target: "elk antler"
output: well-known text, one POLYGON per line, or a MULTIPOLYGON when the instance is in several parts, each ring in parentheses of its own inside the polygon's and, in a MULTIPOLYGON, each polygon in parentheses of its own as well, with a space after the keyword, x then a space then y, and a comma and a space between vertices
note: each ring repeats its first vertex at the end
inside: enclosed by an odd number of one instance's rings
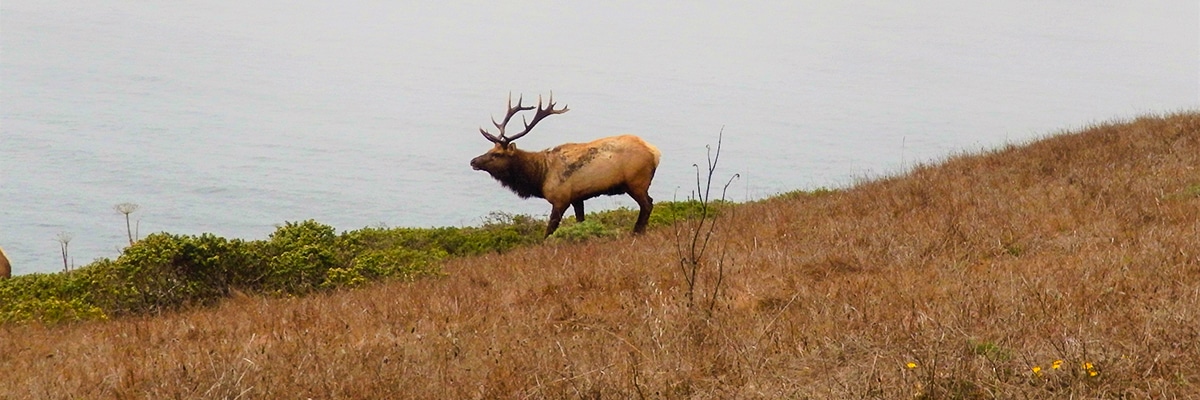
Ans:
POLYGON ((511 101, 511 92, 508 97, 507 110, 506 115, 502 122, 496 122, 493 116, 492 121, 500 133, 498 136, 493 135, 489 133, 481 127, 480 132, 490 141, 497 143, 507 143, 509 140, 505 138, 505 127, 517 112, 531 110, 535 107, 530 106, 528 107, 522 107, 523 95, 519 97, 517 106, 513 108, 511 101))
POLYGON ((553 95, 551 91, 547 108, 542 108, 542 100, 540 94, 536 113, 531 123, 522 118, 525 126, 523 131, 510 137, 505 137, 505 127, 513 116, 520 111, 534 110, 533 106, 522 107, 523 95, 519 97, 517 106, 513 107, 511 101, 511 94, 509 95, 508 104, 508 109, 506 116, 502 122, 496 122, 493 116, 492 122, 498 128, 499 135, 492 135, 482 128, 480 128, 480 132, 490 141, 501 144, 506 144, 516 140, 527 134, 541 120, 550 115, 565 113, 570 110, 566 106, 558 110, 554 109, 553 95))
POLYGON ((525 127, 523 131, 506 139, 508 142, 515 141, 529 132, 536 124, 549 115, 561 114, 570 110, 565 106, 559 110, 554 109, 553 95, 551 91, 549 98, 547 108, 542 108, 542 102, 540 94, 539 97, 539 102, 537 108, 538 108, 532 122, 524 122, 524 116, 523 120, 525 127))

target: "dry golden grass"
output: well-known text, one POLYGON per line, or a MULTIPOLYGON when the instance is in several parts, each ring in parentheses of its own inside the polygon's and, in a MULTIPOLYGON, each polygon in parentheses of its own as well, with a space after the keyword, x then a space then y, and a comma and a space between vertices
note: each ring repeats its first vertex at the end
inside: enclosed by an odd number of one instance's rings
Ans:
MULTIPOLYGON (((871 181, 829 195, 785 197, 741 206, 722 217, 717 247, 728 251, 723 288, 712 313, 687 308, 672 229, 575 245, 548 244, 495 255, 448 262, 446 277, 294 299, 235 298, 217 307, 173 314, 53 327, 0 326, 0 398, 907 398, 1200 398, 1200 113, 1187 113, 1105 125, 977 155, 964 155, 896 177, 871 181)), ((710 259, 699 289, 711 290, 714 259, 710 259)))

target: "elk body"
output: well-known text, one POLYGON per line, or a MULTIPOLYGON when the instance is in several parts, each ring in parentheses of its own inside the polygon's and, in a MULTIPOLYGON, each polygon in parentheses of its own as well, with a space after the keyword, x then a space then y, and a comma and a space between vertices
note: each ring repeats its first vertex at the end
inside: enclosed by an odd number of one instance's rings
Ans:
POLYGON ((577 221, 584 221, 584 201, 598 196, 627 194, 636 201, 640 209, 633 233, 643 233, 654 205, 648 191, 660 159, 660 153, 657 148, 636 136, 630 135, 613 136, 586 143, 568 143, 550 149, 534 152, 519 150, 513 142, 526 134, 540 121, 550 115, 566 113, 569 108, 555 109, 552 95, 543 109, 540 96, 536 113, 531 121, 526 121, 524 131, 507 137, 504 128, 517 112, 533 110, 533 106, 523 106, 520 98, 514 108, 509 97, 507 114, 502 122, 493 121, 500 134, 494 135, 481 128, 481 134, 495 145, 491 150, 471 160, 470 164, 476 170, 483 170, 522 198, 536 197, 545 199, 553 206, 545 235, 549 236, 556 230, 568 206, 573 207, 577 221))
POLYGON ((11 277, 11 264, 7 256, 4 252, 2 248, 0 248, 0 279, 7 279, 11 277))

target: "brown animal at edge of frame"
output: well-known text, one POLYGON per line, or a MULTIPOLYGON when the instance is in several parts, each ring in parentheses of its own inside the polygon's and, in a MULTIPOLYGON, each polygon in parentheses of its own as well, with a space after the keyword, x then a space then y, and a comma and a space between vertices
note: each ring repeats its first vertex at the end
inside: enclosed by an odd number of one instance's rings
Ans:
POLYGON ((568 206, 573 207, 577 222, 584 221, 584 201, 602 195, 628 194, 640 206, 639 215, 632 232, 639 234, 644 232, 653 208, 653 200, 649 194, 649 188, 662 155, 657 148, 637 136, 629 135, 612 136, 585 143, 569 143, 545 150, 534 152, 519 150, 513 142, 527 134, 539 122, 547 116, 568 112, 568 108, 556 109, 552 93, 544 109, 540 95, 534 117, 525 123, 524 131, 507 137, 505 128, 514 115, 522 111, 534 110, 534 106, 523 106, 521 97, 514 108, 509 96, 507 113, 502 122, 492 121, 500 134, 494 135, 480 127, 481 134, 494 144, 493 148, 469 162, 473 169, 486 171, 495 179, 522 198, 536 197, 546 199, 552 207, 545 235, 549 236, 557 229, 568 206))
POLYGON ((11 265, 10 261, 2 248, 0 248, 0 279, 6 279, 11 278, 11 265))

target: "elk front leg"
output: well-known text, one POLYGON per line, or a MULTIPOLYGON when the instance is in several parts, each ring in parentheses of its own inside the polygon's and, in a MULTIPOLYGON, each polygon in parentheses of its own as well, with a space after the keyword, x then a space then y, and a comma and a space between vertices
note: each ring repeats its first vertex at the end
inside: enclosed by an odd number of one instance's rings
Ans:
POLYGON ((583 222, 585 217, 584 206, 583 200, 579 200, 572 203, 572 207, 574 211, 577 222, 583 222))
POLYGON ((566 210, 568 204, 557 205, 559 204, 553 204, 545 235, 545 237, 549 237, 558 227, 561 221, 561 219, 566 210))

